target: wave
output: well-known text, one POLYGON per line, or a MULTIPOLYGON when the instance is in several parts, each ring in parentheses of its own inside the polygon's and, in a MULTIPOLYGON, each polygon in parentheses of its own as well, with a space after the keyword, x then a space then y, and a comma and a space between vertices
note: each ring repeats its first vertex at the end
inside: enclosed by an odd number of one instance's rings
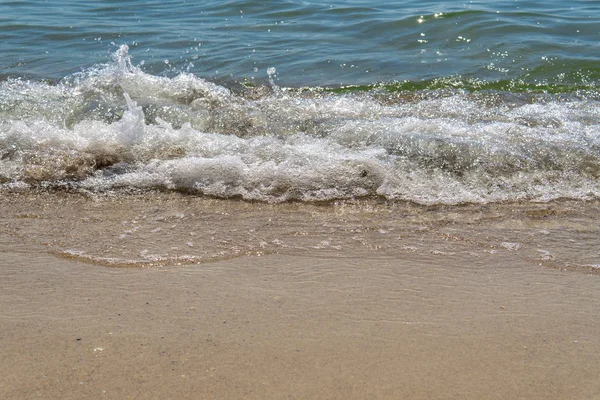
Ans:
POLYGON ((185 72, 173 77, 152 76, 133 65, 125 44, 113 55, 113 60, 52 83, 8 79, 0 84, 0 184, 3 190, 68 189, 96 192, 139 190, 172 190, 218 197, 274 202, 289 201, 326 201, 370 196, 427 204, 481 203, 524 200, 541 201, 565 198, 588 200, 600 197, 600 108, 594 77, 569 83, 565 79, 536 85, 515 81, 483 82, 456 77, 420 82, 402 82, 332 88, 280 88, 273 82, 257 86, 241 83, 223 87, 185 72))

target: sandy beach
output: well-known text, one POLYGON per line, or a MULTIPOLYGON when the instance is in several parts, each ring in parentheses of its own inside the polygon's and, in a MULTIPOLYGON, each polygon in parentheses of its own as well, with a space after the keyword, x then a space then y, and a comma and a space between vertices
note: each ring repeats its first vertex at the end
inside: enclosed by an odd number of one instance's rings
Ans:
POLYGON ((330 399, 349 400, 600 400, 600 1, 585 0, 436 2, 432 1, 314 1, 48 0, 0 2, 0 400, 330 399))
POLYGON ((67 194, 2 194, 0 292, 0 391, 5 399, 181 399, 270 398, 385 399, 600 399, 600 317, 600 277, 586 259, 598 256, 590 246, 598 240, 592 223, 597 204, 582 205, 585 210, 554 204, 486 208, 440 209, 380 204, 309 205, 287 204, 274 205, 205 199, 171 194, 93 198, 67 194))

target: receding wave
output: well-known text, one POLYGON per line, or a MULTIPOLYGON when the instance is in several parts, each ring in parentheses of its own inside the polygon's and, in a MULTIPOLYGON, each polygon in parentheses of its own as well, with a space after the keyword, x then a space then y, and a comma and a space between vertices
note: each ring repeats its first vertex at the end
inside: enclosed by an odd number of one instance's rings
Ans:
MULTIPOLYGON (((274 202, 289 201, 323 201, 370 196, 428 204, 480 203, 523 200, 546 201, 559 198, 592 199, 600 197, 600 107, 593 79, 560 86, 558 81, 532 86, 514 81, 478 82, 461 78, 449 78, 417 83, 391 83, 352 87, 287 89, 276 86, 273 81, 262 86, 232 84, 228 89, 184 72, 174 77, 153 76, 132 65, 126 46, 119 48, 111 62, 68 77, 56 84, 10 79, 0 83, 0 184, 4 190, 65 189, 99 192, 127 190, 173 190, 210 196, 274 202)), ((277 72, 271 68, 269 78, 277 72)))

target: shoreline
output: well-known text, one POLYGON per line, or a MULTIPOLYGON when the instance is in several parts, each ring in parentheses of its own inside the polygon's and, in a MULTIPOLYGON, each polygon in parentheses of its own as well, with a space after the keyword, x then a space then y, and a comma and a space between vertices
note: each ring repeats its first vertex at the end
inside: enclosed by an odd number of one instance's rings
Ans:
POLYGON ((582 259, 584 252, 595 255, 593 218, 596 205, 555 207, 552 213, 529 215, 516 207, 472 209, 464 212, 366 206, 324 207, 236 203, 170 195, 92 200, 52 194, 36 197, 2 198, 4 214, 0 219, 3 264, 0 270, 0 347, 5 361, 0 366, 0 391, 9 399, 40 397, 49 399, 272 398, 393 399, 397 398, 588 399, 600 396, 599 277, 595 274, 547 267, 537 245, 562 243, 564 248, 551 248, 554 261, 563 259, 563 252, 582 259), (181 265, 172 262, 145 268, 114 268, 57 257, 48 252, 57 249, 77 249, 93 256, 116 256, 142 260, 149 255, 173 256, 183 252, 209 257, 229 248, 230 259, 181 265), (245 252, 255 247, 264 251, 248 257, 245 252))
POLYGON ((6 216, 0 222, 12 239, 62 258, 107 267, 162 267, 210 263, 245 256, 279 255, 376 259, 406 259, 420 261, 457 257, 481 258, 492 255, 501 258, 512 253, 525 263, 589 274, 600 274, 600 228, 596 223, 600 218, 600 201, 561 200, 546 203, 526 202, 426 206, 407 202, 392 202, 373 199, 342 200, 330 203, 298 202, 272 203, 222 199, 169 192, 116 193, 90 196, 84 193, 56 192, 0 192, 0 200, 6 216))

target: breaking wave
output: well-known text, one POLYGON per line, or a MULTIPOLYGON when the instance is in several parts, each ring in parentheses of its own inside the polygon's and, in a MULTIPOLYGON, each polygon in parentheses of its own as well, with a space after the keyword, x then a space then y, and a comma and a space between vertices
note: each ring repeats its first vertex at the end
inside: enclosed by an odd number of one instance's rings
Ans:
MULTIPOLYGON (((482 203, 524 200, 545 201, 561 198, 588 200, 600 197, 600 105, 593 85, 556 88, 519 86, 519 82, 478 83, 457 78, 419 83, 407 82, 333 88, 279 88, 272 79, 260 87, 235 83, 226 88, 185 72, 173 77, 152 76, 133 65, 124 44, 110 62, 67 77, 55 84, 14 79, 0 83, 0 184, 3 190, 68 189, 96 192, 139 190, 173 190, 210 196, 274 202, 289 201, 324 201, 370 196, 428 204, 482 203)), ((277 72, 269 68, 269 79, 277 72)))

